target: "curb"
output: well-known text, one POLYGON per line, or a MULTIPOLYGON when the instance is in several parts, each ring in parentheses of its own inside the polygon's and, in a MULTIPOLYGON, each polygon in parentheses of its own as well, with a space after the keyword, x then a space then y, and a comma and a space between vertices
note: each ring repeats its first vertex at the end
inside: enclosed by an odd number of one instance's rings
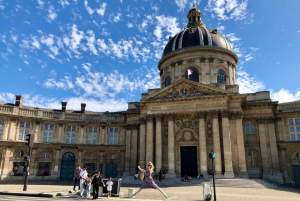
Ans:
POLYGON ((39 197, 52 197, 52 198, 56 196, 52 194, 42 193, 18 193, 14 192, 2 191, 1 193, 0 191, 0 195, 11 195, 20 196, 24 196, 39 197))

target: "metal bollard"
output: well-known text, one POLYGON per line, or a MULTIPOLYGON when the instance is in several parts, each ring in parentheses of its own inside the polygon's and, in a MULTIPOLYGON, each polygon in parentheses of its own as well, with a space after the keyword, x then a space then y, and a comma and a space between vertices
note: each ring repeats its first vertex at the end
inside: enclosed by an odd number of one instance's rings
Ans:
POLYGON ((212 196, 210 184, 209 182, 204 182, 203 185, 203 195, 204 201, 210 201, 212 198, 212 196))

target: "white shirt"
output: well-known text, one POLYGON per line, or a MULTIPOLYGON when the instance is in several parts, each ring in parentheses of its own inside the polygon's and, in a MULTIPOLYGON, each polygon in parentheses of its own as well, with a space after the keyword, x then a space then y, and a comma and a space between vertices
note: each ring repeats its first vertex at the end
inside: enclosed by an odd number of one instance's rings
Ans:
POLYGON ((87 171, 83 169, 81 169, 80 174, 80 178, 86 179, 87 175, 87 171))

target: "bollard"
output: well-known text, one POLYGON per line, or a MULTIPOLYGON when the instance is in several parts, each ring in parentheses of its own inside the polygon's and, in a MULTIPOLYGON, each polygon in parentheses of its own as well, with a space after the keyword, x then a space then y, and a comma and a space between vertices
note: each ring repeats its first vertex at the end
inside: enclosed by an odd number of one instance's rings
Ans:
POLYGON ((103 187, 99 187, 99 189, 98 196, 102 196, 103 194, 103 187))
POLYGON ((131 196, 135 193, 135 189, 133 188, 129 188, 128 191, 128 198, 132 198, 134 196, 131 196))
POLYGON ((210 184, 209 182, 204 182, 203 185, 203 195, 204 201, 210 201, 212 198, 212 196, 210 184))

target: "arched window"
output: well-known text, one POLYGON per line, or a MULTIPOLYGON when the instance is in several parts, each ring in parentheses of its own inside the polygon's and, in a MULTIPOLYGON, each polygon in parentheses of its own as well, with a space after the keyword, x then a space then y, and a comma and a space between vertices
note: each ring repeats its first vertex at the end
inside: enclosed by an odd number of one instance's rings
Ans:
POLYGON ((185 78, 189 80, 196 81, 194 82, 199 82, 199 74, 197 69, 193 68, 188 68, 185 73, 185 78))
POLYGON ((251 150, 247 152, 247 166, 250 167, 259 167, 259 160, 258 151, 254 150, 251 150))
POLYGON ((169 86, 171 83, 171 76, 169 75, 167 75, 165 79, 165 87, 169 86))
POLYGON ((220 69, 219 69, 217 73, 217 83, 221 83, 226 84, 226 74, 224 70, 220 69))
POLYGON ((247 121, 246 123, 245 121, 244 127, 244 131, 246 135, 255 135, 255 128, 253 122, 247 121))

